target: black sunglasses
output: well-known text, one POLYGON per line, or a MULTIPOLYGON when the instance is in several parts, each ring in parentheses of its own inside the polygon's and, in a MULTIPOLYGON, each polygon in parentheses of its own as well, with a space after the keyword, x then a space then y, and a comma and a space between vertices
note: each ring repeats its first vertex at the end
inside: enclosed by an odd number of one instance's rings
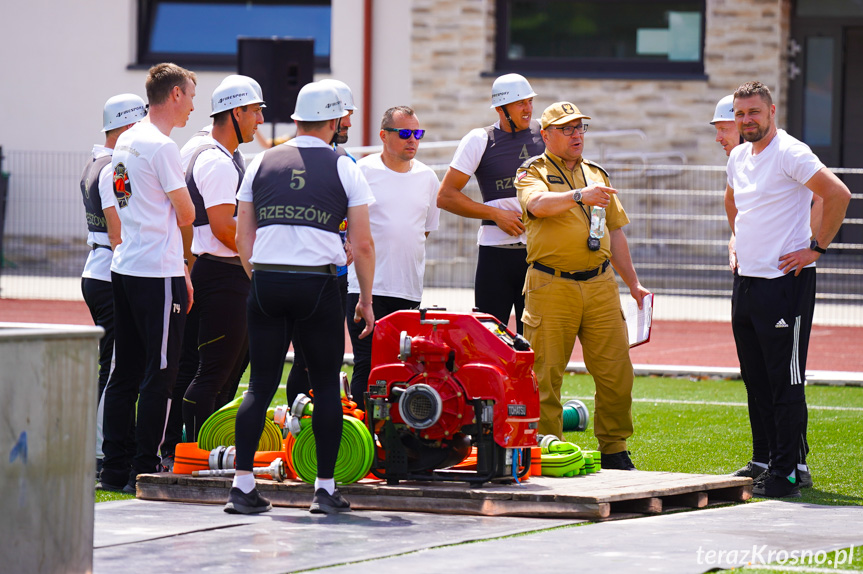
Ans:
POLYGON ((413 135, 418 141, 424 137, 425 129, 419 129, 415 130, 405 129, 390 128, 384 127, 386 128, 381 128, 385 131, 394 132, 398 133, 399 138, 405 140, 409 139, 413 135))

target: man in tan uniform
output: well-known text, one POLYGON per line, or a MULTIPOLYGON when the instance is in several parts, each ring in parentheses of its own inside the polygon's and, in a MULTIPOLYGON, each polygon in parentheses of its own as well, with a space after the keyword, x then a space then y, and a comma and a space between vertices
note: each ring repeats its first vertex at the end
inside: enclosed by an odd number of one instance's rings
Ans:
POLYGON ((577 336, 583 348, 586 367, 595 380, 595 432, 602 455, 602 468, 635 470, 627 449, 626 439, 632 434, 631 393, 634 375, 629 355, 628 338, 614 274, 608 267, 613 265, 640 307, 647 290, 639 283, 622 227, 629 222, 606 172, 598 165, 582 157, 586 125, 581 120, 591 119, 570 102, 559 102, 547 107, 541 118, 542 136, 546 145, 546 152, 528 160, 517 170, 516 187, 525 218, 528 270, 525 285, 524 333, 535 353, 535 369, 539 382, 541 413, 539 432, 562 437, 562 409, 560 398, 562 378, 577 336), (592 207, 605 208, 605 222, 600 227, 601 238, 589 242, 592 207))

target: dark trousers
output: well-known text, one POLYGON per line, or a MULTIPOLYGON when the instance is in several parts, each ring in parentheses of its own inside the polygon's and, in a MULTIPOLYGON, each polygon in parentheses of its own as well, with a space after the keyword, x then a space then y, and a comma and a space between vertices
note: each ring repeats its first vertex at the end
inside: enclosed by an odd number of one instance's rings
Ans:
POLYGON ((111 282, 88 278, 82 278, 82 292, 84 300, 87 305, 95 325, 103 328, 105 333, 99 342, 99 361, 98 394, 97 400, 101 399, 102 395, 110 374, 114 350, 114 323, 113 292, 111 282))
POLYGON ((506 248, 490 246, 479 246, 475 283, 475 305, 480 311, 491 314, 505 325, 507 325, 514 308, 518 335, 523 333, 522 316, 524 308, 524 298, 523 291, 528 267, 525 248, 506 248))
POLYGON ((792 273, 776 279, 767 279, 735 276, 732 298, 732 325, 738 356, 747 387, 753 394, 770 452, 770 469, 777 474, 786 476, 795 470, 801 451, 805 450, 804 436, 807 418, 807 409, 805 399, 805 369, 814 308, 816 278, 814 268, 807 268, 796 277, 792 273))
MULTIPOLYGON (((309 390, 311 387, 303 354, 298 346, 298 340, 293 340, 294 354, 294 360, 286 384, 286 393, 287 405, 290 407, 299 394, 309 395, 309 390)), ((345 308, 347 299, 348 277, 346 273, 337 277, 340 299, 341 309, 345 308)))
POLYGON ((102 481, 111 485, 124 485, 130 478, 130 470, 133 475, 157 471, 160 460, 158 454, 165 427, 168 404, 176 376, 186 315, 187 295, 184 277, 160 278, 143 278, 112 273, 115 326, 115 368, 105 389, 103 451, 105 456, 102 474, 102 481), (135 452, 130 468, 126 456, 125 440, 136 416, 136 400, 137 404, 137 424, 135 428, 135 452))
POLYGON ((199 257, 194 265, 191 276, 195 295, 195 305, 198 309, 198 343, 197 350, 199 361, 196 374, 185 394, 182 404, 183 419, 187 442, 196 442, 198 430, 207 418, 216 410, 217 398, 225 389, 235 394, 239 380, 248 365, 248 340, 246 308, 250 282, 242 266, 199 257))
MULTIPOLYGON (((349 334, 353 349, 354 367, 351 382, 351 392, 355 401, 360 409, 364 409, 364 394, 368 388, 368 380, 372 363, 372 346, 373 332, 363 339, 358 339, 365 326, 365 322, 362 318, 357 324, 353 319, 356 306, 359 301, 359 294, 349 293, 346 309, 346 316, 349 334)), ((400 298, 374 295, 373 300, 373 309, 376 321, 396 311, 419 308, 420 302, 400 298)))
POLYGON ((267 410, 279 386, 287 352, 292 340, 299 340, 314 395, 315 405, 312 422, 316 443, 318 478, 332 479, 342 433, 342 413, 339 389, 339 374, 344 354, 343 315, 336 276, 255 270, 252 278, 247 310, 251 367, 249 388, 238 411, 236 423, 236 469, 251 471, 255 452, 261 435, 267 410))
POLYGON ((173 456, 177 444, 183 441, 183 398, 189 386, 196 375, 199 363, 198 344, 199 316, 199 307, 195 301, 187 316, 177 376, 173 390, 164 440, 161 449, 162 456, 173 456))

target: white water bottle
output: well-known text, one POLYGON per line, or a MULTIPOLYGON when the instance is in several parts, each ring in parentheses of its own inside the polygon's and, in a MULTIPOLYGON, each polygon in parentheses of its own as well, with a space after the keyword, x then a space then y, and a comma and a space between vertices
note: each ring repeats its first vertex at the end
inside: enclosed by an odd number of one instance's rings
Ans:
POLYGON ((606 211, 604 208, 593 206, 591 210, 591 217, 590 236, 595 238, 600 239, 604 236, 606 211))

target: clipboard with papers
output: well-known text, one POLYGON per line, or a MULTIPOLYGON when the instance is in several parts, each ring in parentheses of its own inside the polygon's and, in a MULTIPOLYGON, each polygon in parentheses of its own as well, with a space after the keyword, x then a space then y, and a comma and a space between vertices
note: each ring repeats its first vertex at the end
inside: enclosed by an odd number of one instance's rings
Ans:
POLYGON ((649 294, 644 296, 642 304, 642 309, 639 309, 635 300, 631 299, 627 302, 624 308, 624 314, 626 321, 630 348, 649 342, 650 338, 652 323, 653 299, 653 294, 649 294))

